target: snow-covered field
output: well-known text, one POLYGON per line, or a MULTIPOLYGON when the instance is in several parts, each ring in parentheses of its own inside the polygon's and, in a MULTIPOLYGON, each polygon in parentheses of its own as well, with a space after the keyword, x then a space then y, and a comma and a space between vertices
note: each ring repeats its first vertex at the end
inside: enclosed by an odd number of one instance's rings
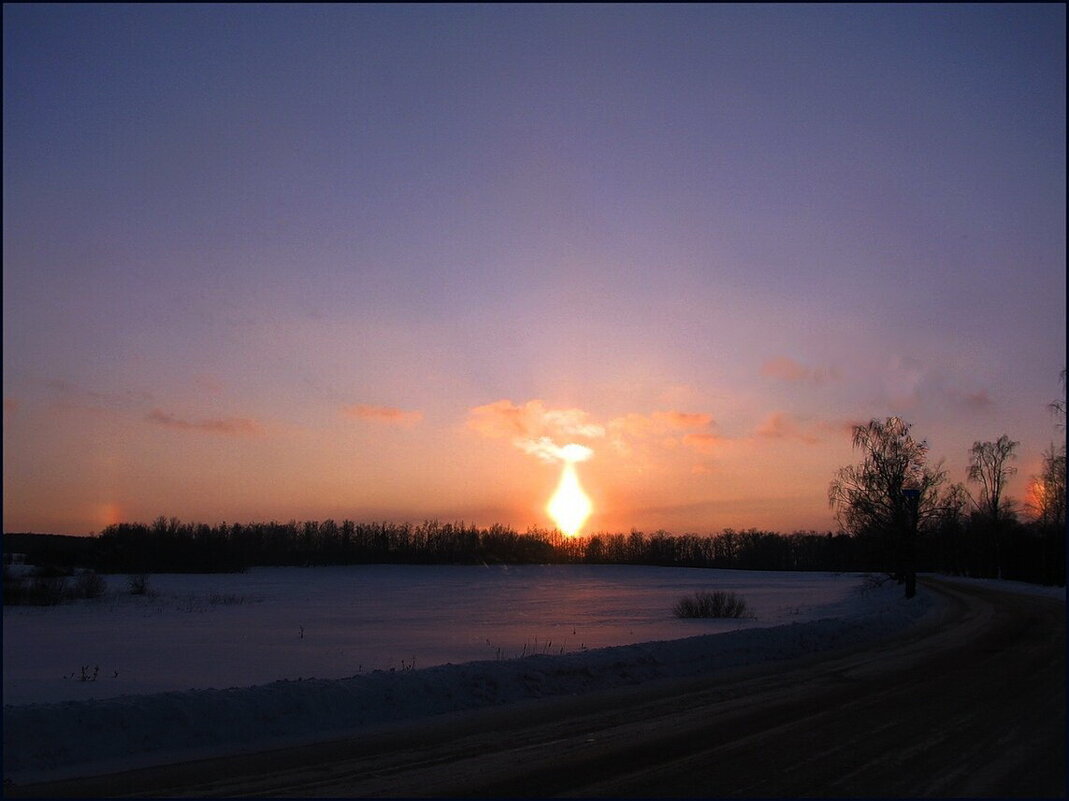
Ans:
POLYGON ((104 598, 54 607, 10 607, 4 609, 3 686, 4 704, 77 700, 177 690, 249 686, 282 679, 343 678, 376 670, 398 670, 536 654, 556 654, 839 616, 857 607, 859 577, 847 574, 726 571, 618 566, 397 566, 255 568, 244 574, 150 576, 151 597, 129 595, 126 576, 108 576, 109 592, 104 598), (733 591, 745 597, 751 617, 734 620, 679 620, 670 613, 675 602, 686 593, 717 589, 733 591), (83 665, 96 680, 82 681, 83 665))
POLYGON ((4 775, 19 781, 107 771, 206 754, 312 741, 398 720, 541 697, 584 692, 648 680, 698 674, 850 644, 895 632, 932 609, 933 597, 922 589, 914 603, 901 600, 901 588, 890 584, 874 589, 858 574, 760 572, 614 566, 525 566, 503 567, 359 566, 254 569, 244 574, 150 576, 151 596, 129 596, 124 577, 110 577, 106 597, 57 607, 5 607, 3 613, 4 775), (739 620, 678 620, 670 613, 675 601, 695 590, 734 590, 746 599, 750 616, 739 620))

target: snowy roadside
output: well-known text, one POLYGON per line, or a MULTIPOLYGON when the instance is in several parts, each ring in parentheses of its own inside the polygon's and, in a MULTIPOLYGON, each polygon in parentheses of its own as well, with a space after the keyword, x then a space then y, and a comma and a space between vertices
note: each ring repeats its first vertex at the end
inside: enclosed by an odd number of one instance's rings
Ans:
POLYGON ((343 679, 280 681, 254 687, 177 691, 94 700, 4 706, 4 777, 20 783, 69 778, 221 754, 265 749, 338 737, 374 726, 434 715, 547 697, 573 695, 631 685, 650 680, 699 675, 864 643, 894 634, 937 609, 937 597, 923 587, 912 602, 901 600, 901 588, 887 583, 881 587, 862 587, 842 616, 776 626, 590 650, 585 652, 444 665, 420 670, 378 671, 343 679))
POLYGON ((962 576, 952 576, 940 574, 921 574, 948 583, 954 583, 969 586, 985 587, 1003 592, 1052 598, 1066 601, 1066 587, 1036 585, 1025 582, 996 579, 973 578, 962 576))

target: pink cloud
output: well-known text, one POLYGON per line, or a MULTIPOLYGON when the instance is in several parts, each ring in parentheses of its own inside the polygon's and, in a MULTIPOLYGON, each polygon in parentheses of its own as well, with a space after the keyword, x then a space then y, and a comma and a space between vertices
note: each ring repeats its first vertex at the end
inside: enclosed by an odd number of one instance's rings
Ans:
POLYGON ((991 408, 994 404, 988 393, 983 390, 975 392, 967 393, 962 396, 960 401, 963 406, 972 411, 983 411, 991 408))
POLYGON ((806 382, 818 385, 839 378, 839 372, 834 368, 809 368, 787 357, 780 356, 768 360, 762 365, 761 374, 770 377, 789 382, 806 382))
POLYGON ((422 412, 416 411, 404 410, 394 407, 390 407, 357 404, 341 408, 341 413, 345 416, 353 419, 368 420, 388 425, 393 425, 407 427, 414 425, 422 420, 423 416, 422 412))
POLYGON ((631 413, 613 419, 608 425, 609 429, 635 437, 657 436, 684 430, 705 428, 713 423, 712 415, 701 413, 690 413, 675 411, 659 411, 646 415, 631 413))
POLYGON ((915 358, 894 356, 883 374, 887 401, 896 410, 910 410, 920 407, 930 407, 934 406, 972 413, 982 413, 991 410, 995 404, 987 390, 974 388, 963 389, 952 368, 924 365, 915 358))
POLYGON ((50 391, 55 398, 55 402, 67 407, 80 406, 90 406, 118 408, 138 407, 153 402, 154 396, 149 392, 143 390, 127 389, 109 392, 101 392, 61 379, 36 378, 35 381, 50 391))
POLYGON ((179 430, 215 434, 226 436, 260 436, 264 433, 262 424, 250 418, 236 418, 210 419, 194 421, 185 420, 164 412, 159 409, 154 409, 144 418, 150 422, 168 428, 179 430))
POLYGON ((794 439, 809 444, 817 444, 821 439, 812 432, 813 425, 804 426, 787 413, 783 412, 772 412, 755 430, 755 436, 760 438, 779 439, 794 439))
POLYGON ((19 409, 20 405, 19 401, 13 398, 3 398, 3 410, 6 415, 14 415, 19 409))
POLYGON ((489 438, 512 437, 532 437, 540 433, 540 421, 544 414, 544 407, 539 400, 530 401, 523 406, 518 406, 506 399, 472 408, 469 412, 467 426, 481 435, 489 438))

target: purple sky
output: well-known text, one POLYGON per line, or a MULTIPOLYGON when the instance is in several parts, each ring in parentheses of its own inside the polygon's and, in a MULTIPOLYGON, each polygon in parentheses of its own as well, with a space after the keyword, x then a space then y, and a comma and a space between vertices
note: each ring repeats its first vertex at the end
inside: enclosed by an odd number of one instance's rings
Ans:
POLYGON ((837 467, 855 461, 848 425, 898 413, 962 482, 969 445, 1006 434, 1022 443, 1011 494, 1021 498, 1056 430, 1046 404, 1060 396, 1066 337, 1065 5, 662 6, 72 6, 4 5, 4 529, 87 533, 115 521, 171 516, 208 522, 280 519, 451 519, 541 526, 560 467, 525 452, 524 441, 577 442, 595 450, 577 472, 596 506, 590 529, 714 531, 722 527, 831 528, 825 490, 837 467))

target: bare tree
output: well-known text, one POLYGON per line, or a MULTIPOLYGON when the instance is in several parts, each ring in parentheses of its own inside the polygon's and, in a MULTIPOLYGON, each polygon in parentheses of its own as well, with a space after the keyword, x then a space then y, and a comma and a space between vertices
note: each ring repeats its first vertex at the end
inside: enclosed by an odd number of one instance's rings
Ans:
POLYGON ((968 480, 979 486, 979 498, 969 495, 975 509, 972 531, 993 559, 992 567, 996 576, 1001 579, 1003 571, 1003 540, 1005 524, 1012 505, 1002 499, 1006 481, 1016 472, 1016 468, 1009 465, 1007 461, 1016 456, 1015 451, 1019 443, 1002 434, 997 441, 975 442, 969 452, 968 480))
POLYGON ((1055 417, 1057 427, 1064 430, 1065 426, 1066 408, 1065 394, 1066 388, 1066 370, 1064 367, 1060 374, 1060 381, 1063 395, 1062 399, 1053 401, 1048 405, 1055 417))
POLYGON ((1064 531, 1066 523, 1066 454, 1064 444, 1056 447, 1053 443, 1044 453, 1042 473, 1038 476, 1033 476, 1030 491, 1030 506, 1040 524, 1059 530, 1064 531))
MULTIPOLYGON (((1066 442, 1064 438, 1058 445, 1051 443, 1043 454, 1042 470, 1040 475, 1033 475, 1030 481, 1028 507, 1035 517, 1035 522, 1044 545, 1045 556, 1048 547, 1054 546, 1054 553, 1061 556, 1056 561, 1064 563, 1066 528, 1066 489, 1067 477, 1066 442)), ((1060 372, 1062 398, 1048 404, 1055 417, 1055 426, 1064 433, 1066 408, 1065 394, 1066 386, 1066 369, 1060 372)), ((1062 584, 1065 579, 1064 568, 1059 576, 1062 584)), ((1052 577, 1057 580, 1057 570, 1052 577)))
POLYGON ((926 441, 916 441, 910 433, 910 424, 897 417, 889 417, 884 420, 872 419, 868 424, 854 426, 852 444, 864 454, 862 463, 841 468, 829 486, 828 497, 841 527, 856 535, 873 535, 885 538, 892 544, 894 571, 899 581, 904 583, 906 598, 915 595, 915 541, 918 530, 937 520, 946 513, 939 492, 947 477, 940 464, 927 466, 928 448, 926 441))
POLYGON ((997 522, 1004 518, 1006 510, 1002 497, 1007 480, 1018 471, 1006 462, 1016 457, 1016 448, 1021 443, 1009 439, 1008 435, 1001 435, 995 442, 985 441, 975 441, 969 453, 968 480, 979 485, 979 498, 974 501, 979 512, 992 521, 997 522))
MULTIPOLYGON (((1040 523, 1064 530, 1066 519, 1066 445, 1064 440, 1057 445, 1052 443, 1043 455, 1043 466, 1041 475, 1032 477, 1030 489, 1030 506, 1040 523)), ((1060 381, 1063 395, 1062 399, 1051 402, 1049 406, 1055 416, 1055 426, 1064 431, 1065 427, 1066 403, 1065 399, 1066 383, 1066 371, 1064 367, 1060 374, 1060 381)))

